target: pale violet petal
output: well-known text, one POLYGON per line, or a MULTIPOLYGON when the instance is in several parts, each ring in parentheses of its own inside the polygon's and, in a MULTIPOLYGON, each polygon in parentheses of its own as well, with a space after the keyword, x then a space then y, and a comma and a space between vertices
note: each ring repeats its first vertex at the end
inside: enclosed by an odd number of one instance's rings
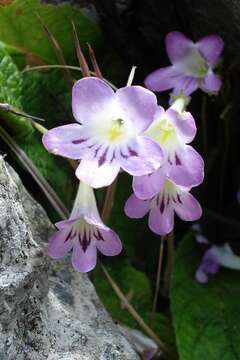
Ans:
POLYGON ((173 66, 169 66, 167 67, 161 68, 154 71, 147 76, 144 81, 146 87, 151 90, 154 91, 158 92, 167 90, 175 88, 182 79, 184 75, 182 71, 177 68, 173 66))
POLYGON ((201 207, 199 203, 189 192, 185 191, 179 191, 178 194, 178 199, 179 200, 174 203, 174 209, 179 217, 183 220, 186 221, 194 221, 199 219, 202 215, 202 211, 201 207))
POLYGON ((165 40, 166 44, 166 50, 169 57, 170 61, 174 64, 180 61, 187 56, 188 56, 189 52, 193 49, 194 45, 194 43, 183 34, 180 32, 174 31, 169 33, 168 33, 165 40))
POLYGON ((70 235, 71 228, 64 228, 66 229, 56 231, 50 238, 48 245, 48 254, 51 258, 58 259, 62 258, 63 257, 72 249, 73 245, 73 239, 71 239, 69 235, 70 235))
POLYGON ((204 176, 204 162, 202 158, 198 153, 198 152, 188 145, 186 145, 174 154, 177 161, 172 162, 170 166, 168 163, 168 169, 167 174, 170 180, 174 181, 178 185, 189 187, 196 186, 202 183, 204 176))
POLYGON ((118 236, 114 231, 110 230, 106 231, 107 230, 100 230, 101 236, 101 238, 96 240, 96 245, 99 251, 106 256, 114 256, 119 255, 122 250, 122 244, 118 236))
POLYGON ((106 163, 105 163, 99 166, 99 162, 96 160, 82 160, 76 171, 76 176, 85 183, 94 188, 99 188, 110 185, 114 180, 117 176, 118 173, 120 169, 120 167, 116 162, 110 163, 112 164, 106 163))
POLYGON ((116 95, 116 99, 118 102, 121 109, 122 116, 125 120, 133 125, 135 134, 139 134, 142 133, 149 126, 153 120, 155 112, 157 108, 157 99, 154 93, 140 86, 129 86, 117 90, 116 95))
POLYGON ((131 218, 141 218, 145 216, 149 210, 150 208, 150 201, 146 200, 141 200, 137 198, 133 193, 128 199, 125 205, 124 210, 126 215, 131 218))
POLYGON ((171 206, 165 206, 164 210, 162 213, 158 207, 155 207, 150 210, 149 219, 148 221, 149 227, 153 232, 157 234, 162 236, 168 234, 173 230, 174 224, 174 211, 171 206))
POLYGON ((85 252, 80 245, 79 240, 74 243, 71 261, 73 266, 76 271, 85 273, 90 271, 94 269, 96 265, 97 259, 97 250, 95 244, 94 245, 92 240, 91 243, 87 248, 85 252))
POLYGON ((199 40, 196 44, 199 50, 202 55, 207 61, 211 66, 215 66, 222 52, 224 47, 224 43, 222 39, 222 38, 217 35, 209 35, 199 40))
POLYGON ((89 124, 92 122, 97 120, 102 121, 106 120, 109 116, 109 111, 114 105, 114 100, 115 96, 114 92, 110 86, 105 82, 99 78, 91 77, 86 77, 77 81, 74 85, 72 91, 72 108, 75 119, 79 122, 83 124, 89 124))
POLYGON ((70 124, 54 128, 50 130, 45 133, 42 140, 45 147, 49 152, 58 155, 72 159, 80 159, 82 155, 82 142, 86 140, 83 129, 82 129, 81 125, 77 124, 70 124))
POLYGON ((153 173, 148 175, 136 177, 133 178, 133 189, 135 194, 138 198, 143 200, 150 199, 158 193, 162 188, 164 181, 165 176, 161 168, 159 169, 153 173))
POLYGON ((123 170, 134 176, 140 176, 152 173, 158 169, 161 165, 163 160, 163 153, 159 145, 153 141, 149 138, 145 137, 138 137, 136 141, 131 144, 126 151, 121 151, 118 159, 121 166, 123 170))
POLYGON ((200 86, 202 90, 208 93, 217 94, 221 88, 222 82, 220 78, 220 77, 211 71, 209 71, 205 78, 201 81, 200 86))

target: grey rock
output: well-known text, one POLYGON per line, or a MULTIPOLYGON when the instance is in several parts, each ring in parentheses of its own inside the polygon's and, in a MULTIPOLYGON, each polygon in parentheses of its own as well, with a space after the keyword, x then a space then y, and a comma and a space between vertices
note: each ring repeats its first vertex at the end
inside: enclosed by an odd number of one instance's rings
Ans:
POLYGON ((0 157, 0 231, 1 235, 0 254, 0 360, 7 360, 134 360, 139 358, 135 351, 113 322, 101 303, 87 275, 79 274, 72 270, 68 259, 61 261, 50 261, 46 255, 46 241, 53 228, 45 212, 40 205, 35 202, 27 192, 15 172, 0 157))

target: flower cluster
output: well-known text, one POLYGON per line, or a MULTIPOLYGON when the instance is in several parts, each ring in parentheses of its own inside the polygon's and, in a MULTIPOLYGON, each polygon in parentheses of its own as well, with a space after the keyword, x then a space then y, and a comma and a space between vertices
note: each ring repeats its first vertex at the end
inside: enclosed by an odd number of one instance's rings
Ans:
POLYGON ((213 73, 213 69, 222 50, 222 40, 216 36, 210 36, 201 40, 195 44, 179 33, 174 32, 167 35, 166 41, 168 54, 173 65, 167 68, 158 70, 147 77, 145 84, 149 89, 138 86, 126 86, 115 91, 104 81, 95 77, 82 78, 74 84, 72 92, 72 108, 76 123, 62 126, 50 130, 43 136, 43 143, 47 150, 53 154, 80 161, 76 171, 76 177, 81 181, 70 219, 56 224, 58 231, 50 240, 49 255, 59 259, 72 249, 72 264, 76 270, 85 272, 91 270, 96 264, 96 249, 106 255, 118 255, 121 250, 121 242, 115 233, 103 224, 98 213, 93 189, 111 185, 121 169, 133 176, 133 195, 126 201, 125 212, 130 218, 140 218, 149 212, 149 226, 152 231, 161 235, 170 233, 174 226, 174 213, 186 221, 197 220, 201 215, 201 208, 198 202, 190 193, 191 188, 198 185, 203 181, 204 171, 204 164, 201 157, 190 144, 196 135, 196 127, 194 117, 186 110, 187 96, 199 87, 205 91, 216 93, 220 87, 220 79, 213 73), (166 111, 157 104, 157 98, 151 90, 159 91, 172 89, 176 99, 166 111))

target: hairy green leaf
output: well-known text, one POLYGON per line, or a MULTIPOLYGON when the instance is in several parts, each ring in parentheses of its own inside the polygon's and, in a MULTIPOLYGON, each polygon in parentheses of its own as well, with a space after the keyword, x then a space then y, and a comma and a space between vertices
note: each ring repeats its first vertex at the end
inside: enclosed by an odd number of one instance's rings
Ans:
MULTIPOLYGON (((23 83, 21 74, 14 63, 12 59, 0 44, 0 103, 7 103, 13 107, 19 110, 23 110, 22 101, 22 87, 23 83)), ((7 126, 12 131, 14 135, 19 137, 24 136, 32 132, 32 127, 31 122, 27 119, 23 117, 17 116, 9 112, 5 112, 1 111, 0 114, 1 118, 7 126)))

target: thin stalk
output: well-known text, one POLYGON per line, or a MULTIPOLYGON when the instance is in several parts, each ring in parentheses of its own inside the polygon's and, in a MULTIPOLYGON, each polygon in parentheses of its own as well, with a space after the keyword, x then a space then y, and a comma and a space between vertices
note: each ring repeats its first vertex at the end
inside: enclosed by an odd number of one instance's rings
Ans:
MULTIPOLYGON (((22 73, 34 71, 41 70, 54 69, 58 69, 67 68, 70 70, 78 71, 82 72, 82 71, 81 67, 74 66, 68 65, 59 65, 55 64, 57 65, 41 65, 32 67, 28 67, 23 70, 22 73)), ((104 81, 116 91, 117 89, 117 87, 109 81, 107 79, 103 78, 104 81)), ((91 71, 90 70, 90 75, 97 76, 97 75, 95 72, 91 71)))
POLYGON ((80 68, 81 66, 83 76, 85 77, 89 77, 90 75, 90 73, 88 65, 84 55, 81 48, 79 39, 77 33, 75 25, 73 21, 72 22, 73 32, 75 43, 75 45, 77 56, 79 62, 80 68))
POLYGON ((155 291, 152 309, 152 312, 150 318, 150 323, 152 324, 154 320, 154 317, 156 312, 158 297, 159 296, 160 282, 162 270, 163 260, 164 246, 165 238, 163 235, 160 240, 159 254, 158 261, 157 275, 156 278, 155 291))
POLYGON ((6 103, 0 103, 0 110, 4 111, 5 112, 9 112, 19 116, 34 120, 41 121, 46 121, 42 118, 40 118, 29 114, 19 110, 11 106, 10 104, 6 103))
POLYGON ((95 55, 94 51, 89 43, 88 44, 89 54, 93 67, 95 73, 97 77, 102 79, 103 77, 99 66, 95 55))
POLYGON ((166 239, 167 245, 167 261, 166 268, 164 276, 164 282, 163 293, 166 297, 169 293, 171 277, 173 269, 174 253, 174 231, 171 232, 171 233, 167 235, 166 239))
POLYGON ((133 66, 131 69, 128 79, 126 86, 131 86, 134 79, 135 73, 135 72, 137 68, 136 66, 133 66))
POLYGON ((207 156, 208 146, 207 126, 207 120, 206 116, 207 106, 207 96, 203 94, 202 97, 201 114, 201 121, 202 139, 202 148, 203 154, 205 157, 207 156))
POLYGON ((109 273, 104 266, 104 265, 101 264, 101 268, 109 283, 118 297, 121 301, 124 306, 147 335, 157 342, 161 349, 163 351, 167 354, 172 357, 174 357, 174 355, 170 349, 163 343, 152 329, 148 326, 125 296, 122 291, 115 282, 109 273))
POLYGON ((43 21, 39 14, 36 13, 36 15, 40 22, 55 52, 57 58, 60 64, 64 66, 64 75, 69 86, 71 87, 73 82, 70 71, 69 70, 66 66, 65 68, 66 63, 65 59, 64 54, 58 42, 54 36, 46 25, 43 21))
POLYGON ((117 187, 117 177, 114 182, 107 188, 103 203, 101 214, 101 215, 103 222, 107 222, 110 216, 116 191, 117 187))

